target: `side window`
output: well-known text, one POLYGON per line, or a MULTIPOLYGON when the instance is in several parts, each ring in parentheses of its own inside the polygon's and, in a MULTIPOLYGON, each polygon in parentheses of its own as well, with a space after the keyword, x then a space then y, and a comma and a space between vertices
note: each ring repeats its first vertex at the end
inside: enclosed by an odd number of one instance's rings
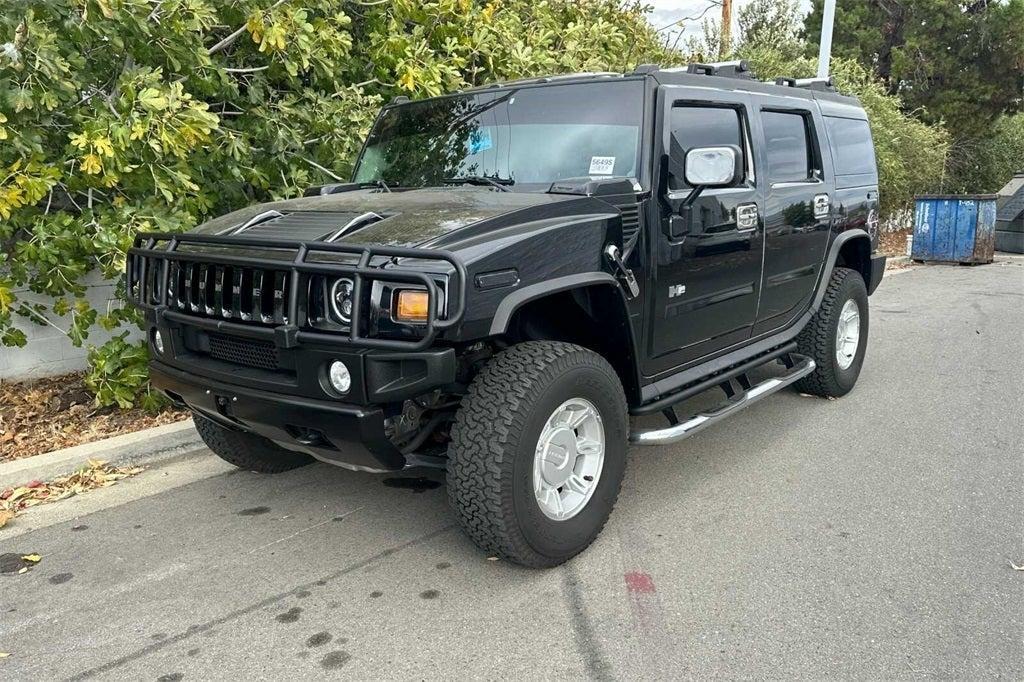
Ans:
POLYGON ((768 164, 768 179, 770 183, 807 181, 812 178, 813 156, 808 133, 807 119, 803 114, 787 112, 763 111, 761 115, 764 131, 768 164))
POLYGON ((876 172, 874 152, 869 124, 864 120, 830 117, 824 117, 836 169, 836 175, 849 175, 872 174, 876 172))
MULTIPOLYGON (((670 121, 671 145, 669 153, 673 166, 677 169, 683 168, 686 152, 693 148, 724 145, 734 145, 744 150, 742 126, 739 111, 734 108, 697 106, 676 106, 671 109, 670 121)), ((688 188, 681 172, 670 173, 669 188, 674 190, 688 188)))

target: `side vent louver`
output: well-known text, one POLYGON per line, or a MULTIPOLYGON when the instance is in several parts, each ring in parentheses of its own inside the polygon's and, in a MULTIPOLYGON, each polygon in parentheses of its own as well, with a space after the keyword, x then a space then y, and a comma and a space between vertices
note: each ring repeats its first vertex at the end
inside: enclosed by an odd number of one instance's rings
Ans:
POLYGON ((623 241, 624 245, 630 243, 639 230, 640 223, 639 216, 639 204, 633 203, 619 206, 622 218, 623 241))

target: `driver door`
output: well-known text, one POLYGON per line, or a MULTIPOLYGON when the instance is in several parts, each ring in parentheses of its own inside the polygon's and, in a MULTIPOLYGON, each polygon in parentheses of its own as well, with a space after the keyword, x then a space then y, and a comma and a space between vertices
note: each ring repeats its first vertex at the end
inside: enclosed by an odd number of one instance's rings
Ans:
POLYGON ((648 376, 665 371, 748 339, 755 321, 760 288, 764 240, 751 144, 749 97, 740 93, 719 92, 709 101, 708 90, 669 86, 662 88, 662 156, 659 205, 659 229, 653 236, 653 278, 648 376), (734 186, 704 189, 687 209, 687 199, 694 188, 687 185, 683 171, 686 152, 693 148, 730 144, 742 152, 741 173, 734 186))

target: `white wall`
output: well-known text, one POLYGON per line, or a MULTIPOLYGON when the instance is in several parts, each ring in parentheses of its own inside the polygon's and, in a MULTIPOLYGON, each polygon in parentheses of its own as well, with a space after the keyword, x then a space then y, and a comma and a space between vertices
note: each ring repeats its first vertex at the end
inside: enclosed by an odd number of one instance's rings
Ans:
MULTIPOLYGON (((27 338, 27 344, 21 348, 0 346, 0 379, 16 380, 61 374, 83 369, 87 366, 87 346, 92 345, 101 345, 115 335, 124 332, 125 327, 111 334, 97 325, 90 329, 89 335, 82 347, 76 349, 61 331, 49 325, 42 326, 22 316, 13 314, 15 326, 23 331, 27 338)), ((87 288, 86 298, 103 315, 112 306, 121 305, 115 297, 114 283, 103 280, 97 272, 87 276, 84 283, 87 288)), ((54 300, 27 290, 16 290, 17 300, 33 303, 42 303, 50 309, 54 300)), ((70 318, 57 318, 51 313, 50 317, 56 326, 66 331, 70 325, 70 318)), ((133 334, 141 333, 131 327, 133 334)))

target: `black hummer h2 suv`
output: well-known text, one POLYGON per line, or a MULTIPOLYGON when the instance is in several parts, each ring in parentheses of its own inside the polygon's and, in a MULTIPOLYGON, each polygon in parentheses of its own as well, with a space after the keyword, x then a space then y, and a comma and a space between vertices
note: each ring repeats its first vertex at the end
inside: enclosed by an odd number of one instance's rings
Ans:
POLYGON ((586 548, 604 526, 619 493, 629 446, 675 443, 788 385, 819 396, 842 396, 854 387, 865 355, 869 298, 882 277, 884 258, 874 255, 878 210, 877 174, 868 122, 858 100, 837 94, 827 81, 756 81, 743 62, 541 78, 494 85, 420 101, 397 99, 379 112, 349 182, 313 188, 303 198, 257 205, 211 220, 187 234, 141 233, 128 257, 129 296, 144 310, 152 350, 151 380, 173 400, 192 409, 199 432, 213 451, 238 467, 274 473, 318 460, 361 471, 386 472, 418 467, 446 468, 448 496, 461 525, 482 549, 536 568, 557 565, 586 548), (685 401, 712 388, 724 391, 724 402, 712 410, 679 411, 685 401), (630 415, 665 414, 663 428, 631 428, 630 415))

